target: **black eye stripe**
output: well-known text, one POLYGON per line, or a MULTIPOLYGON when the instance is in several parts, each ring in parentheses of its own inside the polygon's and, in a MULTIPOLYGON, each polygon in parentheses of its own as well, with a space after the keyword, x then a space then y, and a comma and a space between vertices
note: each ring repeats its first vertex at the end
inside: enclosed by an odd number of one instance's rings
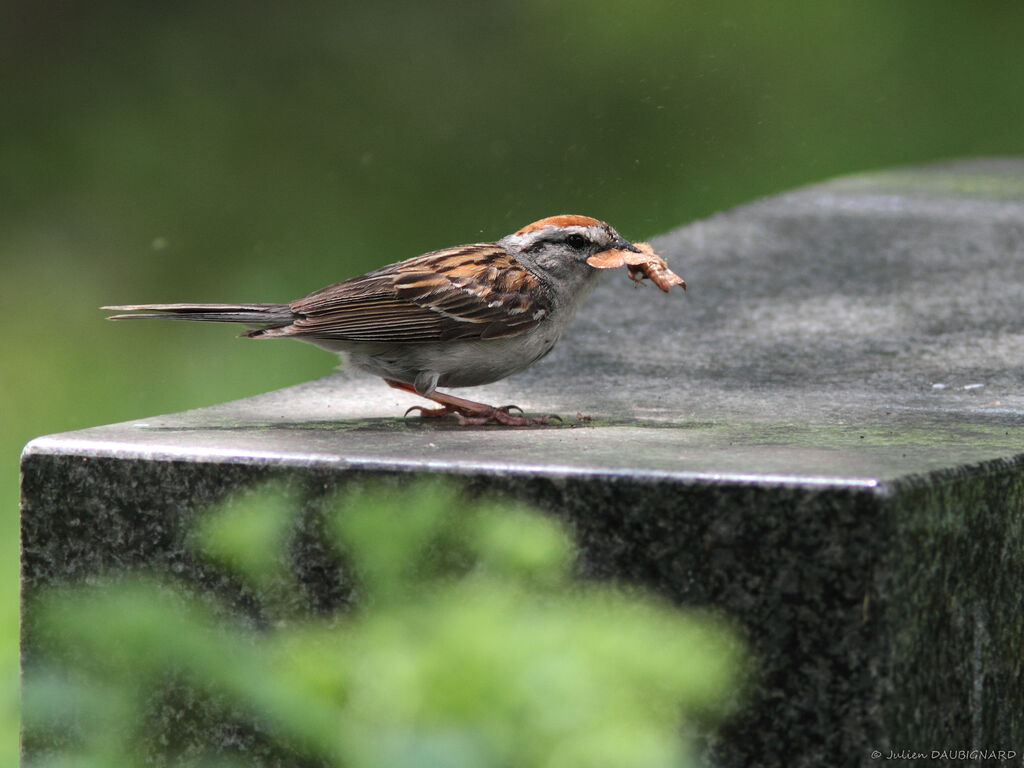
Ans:
POLYGON ((559 233, 552 233, 536 240, 527 246, 524 250, 533 251, 538 251, 551 244, 564 244, 575 250, 587 250, 592 244, 591 240, 587 237, 579 233, 574 232, 569 234, 559 233))

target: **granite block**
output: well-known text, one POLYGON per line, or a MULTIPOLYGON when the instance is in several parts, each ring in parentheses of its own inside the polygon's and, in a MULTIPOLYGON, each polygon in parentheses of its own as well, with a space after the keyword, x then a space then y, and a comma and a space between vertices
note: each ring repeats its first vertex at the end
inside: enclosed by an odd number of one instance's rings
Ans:
MULTIPOLYGON (((731 617, 744 628, 760 667, 748 704, 705 746, 710 765, 869 765, 872 752, 1018 748, 1024 739, 1024 183, 1024 159, 1006 158, 955 162, 837 179, 746 205, 652 239, 690 288, 684 296, 632 288, 623 272, 609 273, 551 356, 523 374, 471 391, 475 398, 566 417, 561 427, 506 429, 403 420, 400 415, 417 400, 350 371, 233 403, 40 438, 27 445, 22 460, 23 591, 82 578, 113 568, 156 568, 198 588, 227 592, 258 625, 259 605, 189 558, 183 536, 194 512, 236 489, 273 477, 297 484, 311 498, 355 480, 444 474, 476 493, 502 491, 567 520, 579 541, 581 576, 645 584, 681 604, 703 606, 731 617)), ((312 610, 332 610, 351 598, 317 536, 315 519, 300 516, 306 533, 293 557, 312 610)))

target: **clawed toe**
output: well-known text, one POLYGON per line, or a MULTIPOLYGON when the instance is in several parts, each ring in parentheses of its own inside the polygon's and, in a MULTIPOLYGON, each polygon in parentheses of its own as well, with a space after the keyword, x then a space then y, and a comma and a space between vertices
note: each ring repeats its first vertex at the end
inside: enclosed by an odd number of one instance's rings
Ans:
POLYGON ((499 424, 505 426, 549 426, 555 421, 562 423, 562 418, 556 415, 537 417, 527 417, 518 406, 505 406, 500 408, 494 408, 477 413, 462 413, 455 410, 454 414, 459 421, 460 425, 472 425, 499 424), (511 407, 517 410, 523 415, 517 415, 510 412, 511 407))
POLYGON ((496 407, 434 391, 427 393, 418 392, 412 384, 386 379, 387 384, 394 388, 422 396, 442 406, 438 408, 431 408, 415 405, 407 409, 404 415, 406 419, 414 412, 422 418, 434 418, 451 415, 455 417, 461 426, 472 426, 494 424, 506 426, 542 426, 549 425, 556 421, 561 425, 562 421, 560 416, 527 417, 521 408, 513 404, 496 407))
POLYGON ((527 417, 519 406, 489 407, 479 410, 462 409, 449 406, 443 408, 431 409, 420 406, 413 406, 406 411, 406 418, 414 411, 424 418, 432 418, 449 415, 454 416, 460 426, 478 426, 492 424, 517 427, 528 426, 546 426, 556 422, 562 424, 562 418, 556 415, 537 417, 527 417), (520 413, 512 413, 513 408, 520 413))
POLYGON ((516 415, 509 412, 509 406, 499 408, 490 407, 485 410, 464 412, 455 410, 454 414, 461 426, 475 426, 489 424, 500 424, 506 426, 527 426, 533 422, 524 416, 516 415))
POLYGON ((438 408, 427 408, 423 406, 413 406, 408 408, 403 417, 407 420, 411 412, 418 412, 419 418, 436 418, 448 415, 454 413, 454 409, 449 406, 438 408))

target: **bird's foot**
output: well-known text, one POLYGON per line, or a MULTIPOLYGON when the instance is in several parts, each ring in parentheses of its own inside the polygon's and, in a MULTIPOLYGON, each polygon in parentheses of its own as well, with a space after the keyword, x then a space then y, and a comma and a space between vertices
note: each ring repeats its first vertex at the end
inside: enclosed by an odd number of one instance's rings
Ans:
POLYGON ((424 406, 412 406, 404 413, 407 418, 410 413, 417 412, 421 418, 435 418, 450 415, 455 416, 460 426, 475 426, 491 424, 506 426, 546 426, 555 423, 562 423, 561 417, 555 415, 536 417, 527 417, 519 406, 511 405, 496 407, 438 392, 418 393, 412 385, 401 382, 386 380, 389 385, 395 388, 425 397, 441 405, 441 408, 428 408, 424 406))
POLYGON ((561 423, 562 419, 556 415, 536 417, 527 417, 518 406, 509 405, 500 407, 485 406, 482 410, 463 411, 456 409, 452 411, 461 426, 471 426, 491 424, 497 424, 505 426, 546 426, 556 422, 561 423), (518 415, 512 412, 514 410, 519 411, 518 415))
POLYGON ((405 414, 406 419, 413 411, 418 412, 419 417, 430 419, 451 415, 455 417, 460 426, 476 426, 492 424, 506 426, 544 426, 562 422, 562 418, 556 415, 536 417, 528 417, 516 406, 512 405, 500 407, 485 406, 480 409, 469 409, 447 405, 441 408, 428 408, 421 406, 414 406, 408 409, 405 414), (520 411, 517 415, 513 410, 520 411))

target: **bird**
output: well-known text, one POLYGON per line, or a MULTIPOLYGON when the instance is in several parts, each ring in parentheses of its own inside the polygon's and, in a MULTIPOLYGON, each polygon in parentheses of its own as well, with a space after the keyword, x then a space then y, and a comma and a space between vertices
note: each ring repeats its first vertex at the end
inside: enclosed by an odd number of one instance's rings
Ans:
POLYGON ((537 220, 496 241, 472 243, 429 252, 341 281, 285 304, 164 303, 104 306, 104 310, 119 312, 108 319, 166 319, 237 323, 249 328, 240 336, 257 339, 298 339, 342 356, 355 368, 382 378, 389 386, 428 399, 438 407, 412 406, 404 416, 416 411, 423 419, 453 415, 460 425, 530 426, 551 424, 558 416, 527 417, 517 406, 496 407, 437 391, 488 384, 524 370, 550 353, 585 297, 592 291, 602 270, 628 264, 632 280, 645 271, 664 290, 669 290, 658 277, 665 272, 685 289, 685 283, 670 271, 647 243, 632 244, 605 222, 584 215, 562 214, 537 220), (645 269, 648 263, 661 271, 658 275, 645 269))

